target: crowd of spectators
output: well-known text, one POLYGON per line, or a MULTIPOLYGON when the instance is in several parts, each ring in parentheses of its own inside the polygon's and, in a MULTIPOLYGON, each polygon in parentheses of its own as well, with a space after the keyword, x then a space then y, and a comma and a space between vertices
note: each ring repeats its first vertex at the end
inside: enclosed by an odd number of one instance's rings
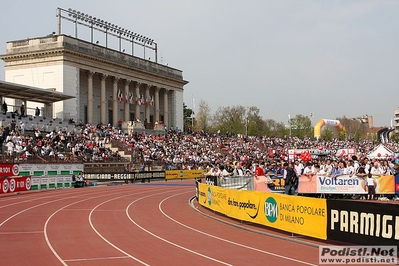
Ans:
MULTIPOLYGON (((128 133, 110 125, 93 125, 78 123, 73 131, 63 131, 41 132, 37 129, 33 132, 23 132, 20 125, 14 123, 4 127, 0 127, 0 138, 3 155, 20 159, 31 157, 47 157, 59 159, 80 160, 87 162, 106 161, 112 159, 120 159, 120 155, 109 148, 106 143, 117 142, 119 147, 123 150, 128 151, 132 154, 132 162, 157 165, 161 166, 165 169, 201 169, 225 166, 227 161, 235 166, 240 165, 244 174, 249 170, 254 173, 254 164, 273 165, 282 164, 289 160, 288 151, 294 149, 322 149, 326 150, 355 149, 358 160, 365 158, 370 151, 380 143, 373 141, 365 140, 358 142, 353 140, 349 141, 335 140, 329 141, 310 139, 301 139, 294 137, 281 138, 261 137, 228 136, 215 133, 195 132, 187 133, 175 130, 167 130, 162 134, 128 133)), ((328 159, 334 161, 344 161, 346 165, 350 164, 352 157, 333 154, 313 157, 315 164, 324 164, 328 159)), ((385 143, 386 147, 395 152, 399 152, 399 145, 395 142, 385 143)), ((300 158, 295 157, 299 162, 300 158)))

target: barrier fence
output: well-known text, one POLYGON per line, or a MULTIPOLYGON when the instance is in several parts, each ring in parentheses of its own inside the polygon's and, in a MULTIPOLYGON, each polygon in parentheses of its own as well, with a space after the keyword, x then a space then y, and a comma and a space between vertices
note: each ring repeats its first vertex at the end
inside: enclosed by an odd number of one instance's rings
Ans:
POLYGON ((365 245, 395 245, 399 247, 399 209, 397 204, 386 204, 379 202, 327 199, 287 195, 269 192, 248 191, 224 188, 196 181, 196 196, 199 204, 205 207, 233 218, 293 233, 325 240, 332 240, 365 245))

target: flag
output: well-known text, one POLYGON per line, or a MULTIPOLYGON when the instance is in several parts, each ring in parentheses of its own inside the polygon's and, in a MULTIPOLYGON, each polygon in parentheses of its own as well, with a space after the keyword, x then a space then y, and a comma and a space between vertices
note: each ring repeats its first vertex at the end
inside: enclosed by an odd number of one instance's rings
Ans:
POLYGON ((120 89, 119 90, 117 96, 118 97, 118 101, 121 102, 122 102, 123 98, 123 95, 120 89))
POLYGON ((129 97, 128 92, 125 96, 125 102, 128 103, 129 103, 129 97))
POLYGON ((154 100, 153 96, 150 96, 150 106, 154 106, 154 100))
POLYGON ((129 100, 130 104, 133 104, 134 103, 134 99, 133 94, 132 92, 129 92, 129 100))
POLYGON ((137 96, 137 99, 136 104, 139 105, 144 105, 145 101, 144 103, 144 99, 143 95, 139 95, 141 96, 137 96))

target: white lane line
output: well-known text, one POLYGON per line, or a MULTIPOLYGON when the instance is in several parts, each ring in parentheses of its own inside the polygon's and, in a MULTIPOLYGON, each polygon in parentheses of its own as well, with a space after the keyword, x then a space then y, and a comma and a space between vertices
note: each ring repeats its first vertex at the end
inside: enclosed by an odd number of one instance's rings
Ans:
POLYGON ((43 233, 43 231, 28 231, 24 232, 23 231, 19 232, 0 232, 0 235, 4 235, 17 234, 34 234, 43 233))
POLYGON ((122 259, 130 258, 127 256, 119 256, 117 257, 108 257, 96 258, 92 258, 76 259, 70 259, 64 260, 65 262, 69 262, 86 261, 90 261, 103 260, 107 260, 122 259))
MULTIPOLYGON (((108 244, 117 250, 121 252, 130 258, 135 260, 140 263, 144 265, 148 266, 150 265, 146 263, 131 255, 115 245, 108 240, 102 235, 97 231, 92 222, 92 215, 95 210, 100 206, 111 201, 125 197, 130 196, 132 195, 125 195, 116 198, 110 199, 99 204, 93 208, 89 215, 89 221, 90 225, 95 233, 101 238, 108 244)), ((161 192, 163 193, 160 193, 152 194, 141 198, 146 198, 151 196, 161 194, 167 192, 161 192)))
MULTIPOLYGON (((86 197, 85 199, 63 206, 65 207, 60 208, 57 210, 52 214, 49 217, 46 221, 44 227, 44 236, 47 244, 49 248, 56 258, 65 266, 67 265, 65 262, 59 255, 55 250, 51 244, 48 237, 47 230, 48 224, 52 217, 60 211, 63 210, 68 207, 81 202, 97 198, 107 196, 116 194, 120 194, 121 193, 120 191, 118 192, 105 195, 103 193, 100 195, 93 197, 88 198, 86 197)), ((90 193, 93 194, 99 194, 97 193, 90 193)))
POLYGON ((138 224, 133 220, 129 214, 128 209, 129 211, 130 206, 138 201, 151 196, 155 196, 153 195, 148 195, 150 196, 140 198, 134 201, 127 206, 126 210, 126 214, 131 221, 133 223, 142 230, 151 235, 167 243, 184 250, 202 257, 221 264, 226 265, 232 266, 232 264, 230 264, 205 255, 195 251, 179 245, 170 241, 167 240, 155 234, 144 228, 138 224))
MULTIPOLYGON (((204 235, 235 245, 255 251, 263 253, 269 255, 287 260, 296 262, 302 264, 314 266, 318 265, 299 260, 281 255, 275 253, 262 250, 252 247, 235 242, 209 234, 191 227, 184 224, 172 218, 168 215, 162 210, 162 203, 170 198, 184 194, 185 193, 181 193, 179 194, 173 195, 166 198, 160 202, 159 206, 159 210, 160 210, 162 214, 174 222, 184 227, 204 235)), ((184 192, 187 193, 189 192, 184 192)))

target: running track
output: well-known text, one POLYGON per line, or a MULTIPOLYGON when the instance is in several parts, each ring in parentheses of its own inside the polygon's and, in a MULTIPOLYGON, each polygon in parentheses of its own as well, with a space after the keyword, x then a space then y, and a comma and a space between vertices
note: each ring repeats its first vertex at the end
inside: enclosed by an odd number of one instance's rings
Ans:
POLYGON ((231 226, 202 214, 198 210, 205 211, 203 207, 192 206, 189 201, 195 194, 194 180, 184 181, 112 186, 102 186, 73 189, 51 190, 39 192, 27 192, 17 195, 0 196, 0 255, 1 265, 280 265, 318 265, 318 248, 314 245, 306 245, 278 237, 269 236, 231 226))

